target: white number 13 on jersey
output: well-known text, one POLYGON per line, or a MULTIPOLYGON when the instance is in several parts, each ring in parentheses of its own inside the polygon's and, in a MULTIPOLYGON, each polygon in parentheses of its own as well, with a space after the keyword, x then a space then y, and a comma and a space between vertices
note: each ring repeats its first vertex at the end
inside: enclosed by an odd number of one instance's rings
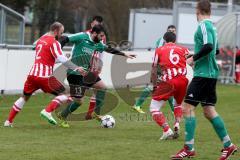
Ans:
POLYGON ((175 65, 179 63, 180 58, 178 54, 174 54, 174 49, 171 49, 170 54, 170 55, 169 59, 171 63, 175 65))

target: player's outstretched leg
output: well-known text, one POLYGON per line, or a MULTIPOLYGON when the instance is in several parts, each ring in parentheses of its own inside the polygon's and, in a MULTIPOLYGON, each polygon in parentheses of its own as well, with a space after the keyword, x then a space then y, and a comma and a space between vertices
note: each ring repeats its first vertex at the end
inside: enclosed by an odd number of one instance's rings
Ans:
POLYGON ((169 126, 163 113, 161 112, 160 111, 161 107, 163 106, 165 102, 163 101, 159 101, 152 99, 150 106, 150 111, 152 115, 154 121, 161 127, 162 127, 163 131, 163 135, 160 138, 160 140, 172 139, 174 134, 170 127, 169 126))
POLYGON ((56 97, 55 97, 46 108, 41 111, 40 116, 47 120, 50 124, 56 125, 57 123, 57 121, 53 118, 52 113, 55 110, 62 104, 68 103, 69 102, 73 100, 69 97, 65 95, 61 95, 56 97))
POLYGON ((75 111, 76 110, 80 107, 81 103, 79 103, 75 101, 74 101, 68 105, 59 115, 64 119, 67 119, 68 115, 75 111))
POLYGON ((144 102, 147 98, 151 94, 152 90, 148 85, 147 87, 145 87, 140 96, 136 101, 134 106, 132 108, 139 113, 145 114, 143 113, 146 113, 142 110, 142 106, 144 102))
POLYGON ((31 96, 22 96, 24 97, 20 97, 14 104, 11 109, 9 113, 8 119, 4 122, 4 127, 13 127, 13 121, 16 116, 21 110, 26 102, 30 97, 31 96))
POLYGON ((64 110, 57 114, 57 116, 60 120, 60 124, 59 125, 64 128, 69 128, 70 126, 68 122, 67 123, 67 118, 69 115, 70 114, 76 110, 81 106, 81 104, 80 99, 78 103, 76 99, 75 101, 74 101, 67 106, 64 110))

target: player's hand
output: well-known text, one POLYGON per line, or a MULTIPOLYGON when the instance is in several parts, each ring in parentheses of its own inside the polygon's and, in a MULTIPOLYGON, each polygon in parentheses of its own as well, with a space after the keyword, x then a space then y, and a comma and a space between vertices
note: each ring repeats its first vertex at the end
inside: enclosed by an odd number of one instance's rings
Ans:
POLYGON ((192 56, 193 58, 193 54, 189 54, 191 53, 185 55, 186 60, 187 59, 191 58, 192 56))
POLYGON ((194 62, 193 57, 189 57, 186 61, 188 62, 186 63, 192 67, 194 66, 194 62))
POLYGON ((137 55, 133 54, 124 53, 124 56, 128 58, 133 59, 137 57, 135 56, 137 55))
POLYGON ((75 70, 78 71, 82 76, 86 76, 88 72, 86 70, 84 67, 79 67, 75 70))

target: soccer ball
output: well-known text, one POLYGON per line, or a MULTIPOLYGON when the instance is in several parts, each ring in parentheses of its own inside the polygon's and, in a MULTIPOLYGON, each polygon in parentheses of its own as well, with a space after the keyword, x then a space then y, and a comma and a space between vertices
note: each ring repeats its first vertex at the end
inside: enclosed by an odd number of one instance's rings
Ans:
POLYGON ((110 115, 106 115, 102 117, 101 120, 101 126, 104 128, 114 128, 115 124, 115 119, 110 115))

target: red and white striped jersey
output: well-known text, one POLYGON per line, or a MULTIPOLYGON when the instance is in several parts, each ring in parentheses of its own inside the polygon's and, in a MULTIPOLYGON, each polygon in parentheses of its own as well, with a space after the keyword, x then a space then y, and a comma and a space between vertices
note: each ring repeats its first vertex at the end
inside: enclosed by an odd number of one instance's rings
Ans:
POLYGON ((187 73, 186 62, 186 55, 189 54, 189 50, 187 48, 177 45, 174 43, 166 43, 165 45, 157 49, 156 49, 153 66, 155 66, 159 65, 160 67, 161 72, 160 73, 159 78, 161 81, 165 81, 170 80, 180 75, 185 75, 185 77, 187 73))
POLYGON ((34 65, 32 67, 29 73, 29 75, 45 78, 46 78, 50 77, 53 73, 53 68, 56 60, 62 53, 61 45, 56 39, 55 41, 55 37, 50 35, 42 35, 44 36, 40 37, 36 44, 36 53, 34 65))

